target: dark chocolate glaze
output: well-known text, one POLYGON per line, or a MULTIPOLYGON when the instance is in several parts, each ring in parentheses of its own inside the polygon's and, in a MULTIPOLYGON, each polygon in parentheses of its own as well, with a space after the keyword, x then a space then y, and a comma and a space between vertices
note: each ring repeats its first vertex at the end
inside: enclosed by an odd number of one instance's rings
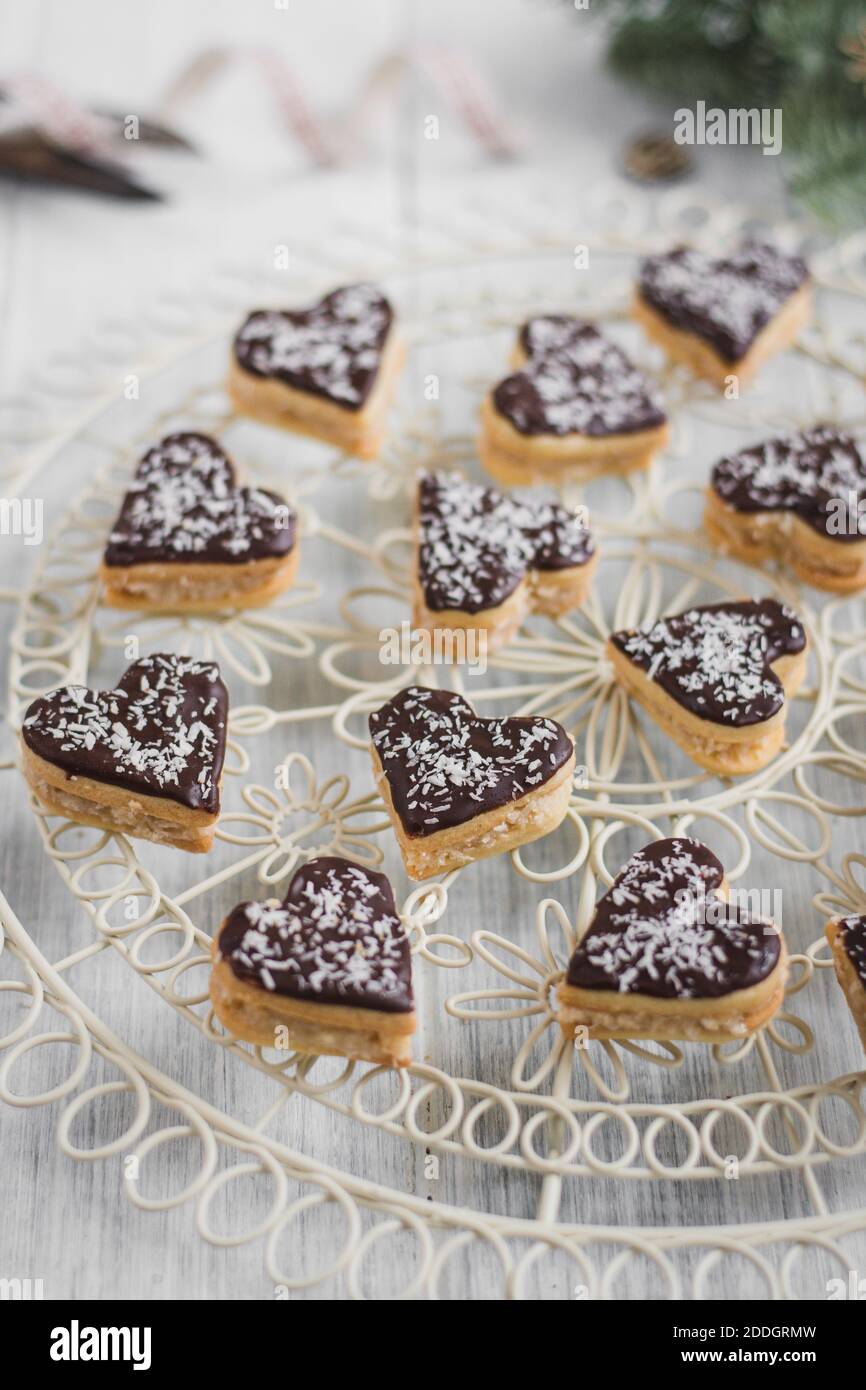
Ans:
POLYGON ((522 435, 552 434, 558 437, 573 433, 595 437, 646 430, 663 424, 666 418, 643 376, 617 346, 604 337, 593 325, 564 315, 531 319, 520 330, 519 341, 529 358, 521 370, 500 382, 493 391, 494 408, 522 435))
POLYGON ((743 728, 764 722, 780 711, 784 702, 783 684, 770 666, 782 656, 803 652, 806 642, 803 626, 794 611, 773 598, 709 604, 657 621, 652 628, 625 630, 611 634, 611 642, 635 665, 645 672, 678 704, 704 720, 743 728))
POLYGON ((830 426, 820 424, 806 431, 770 440, 721 459, 712 470, 711 486, 721 501, 738 512, 751 514, 779 511, 794 511, 806 524, 829 539, 845 542, 862 540, 866 534, 866 513, 860 530, 860 502, 866 499, 866 464, 852 438, 830 426), (840 502, 844 510, 842 527, 838 511, 840 502))
POLYGON ((229 458, 216 442, 203 434, 183 432, 167 436, 143 456, 110 534, 104 557, 107 566, 116 567, 147 563, 213 563, 239 565, 260 559, 286 556, 296 544, 296 517, 280 496, 257 488, 235 486, 235 471, 229 458))
POLYGON ((298 390, 309 392, 347 410, 359 410, 369 397, 378 374, 384 348, 394 319, 391 304, 374 285, 361 284, 338 288, 307 310, 253 310, 235 337, 233 352, 240 367, 258 377, 277 379, 298 390))
POLYGON ((517 587, 529 569, 551 571, 584 565, 596 550, 590 532, 575 514, 556 504, 524 501, 472 483, 456 473, 441 472, 420 477, 418 493, 419 523, 418 573, 427 608, 433 611, 456 610, 474 614, 502 603, 517 587))
POLYGON ((549 719, 530 717, 481 719, 461 695, 419 687, 408 687, 370 715, 369 724, 373 744, 385 774, 394 807, 406 834, 420 837, 463 824, 484 813, 506 805, 541 787, 573 756, 573 743, 561 725, 549 719))
POLYGON ((713 258, 703 252, 681 246, 662 254, 649 256, 640 263, 639 292, 643 300, 675 328, 689 332, 708 342, 722 360, 734 364, 744 357, 754 340, 790 297, 810 279, 805 261, 760 242, 748 242, 727 258, 713 258))
POLYGON ((866 988, 866 916, 860 915, 852 915, 840 921, 840 935, 842 944, 849 959, 862 985, 866 988))
POLYGON ((567 984, 590 990, 610 990, 667 999, 714 998, 761 983, 777 965, 781 950, 780 937, 774 925, 752 918, 717 895, 724 876, 721 863, 705 845, 685 837, 655 841, 631 857, 597 907, 590 926, 572 955, 566 975, 567 984))
POLYGON ((274 993, 310 1002, 371 1008, 392 1013, 408 1013, 414 1008, 410 948, 387 877, 339 857, 324 856, 312 859, 294 874, 282 904, 245 902, 233 909, 219 934, 219 952, 237 978, 274 993))
POLYGON ((163 797, 195 811, 219 812, 219 783, 224 760, 229 696, 216 665, 173 654, 156 654, 131 664, 114 690, 96 691, 79 686, 63 686, 35 700, 27 710, 22 727, 23 740, 35 754, 65 771, 68 777, 85 777, 125 788, 136 793, 163 797))

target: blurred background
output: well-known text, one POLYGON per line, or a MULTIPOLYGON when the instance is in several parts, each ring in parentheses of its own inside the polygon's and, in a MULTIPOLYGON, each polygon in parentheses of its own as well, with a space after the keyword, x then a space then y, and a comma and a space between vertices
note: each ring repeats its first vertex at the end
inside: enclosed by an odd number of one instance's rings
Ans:
POLYGON ((4 395, 18 387, 41 355, 72 349, 82 330, 105 312, 131 312, 155 288, 182 284, 228 262, 273 262, 274 245, 291 242, 293 228, 326 236, 347 215, 374 218, 407 236, 427 206, 440 215, 491 190, 521 199, 539 187, 579 207, 584 190, 604 179, 628 179, 652 190, 679 181, 755 203, 766 216, 795 208, 835 225, 861 225, 866 181, 866 5, 837 0, 472 0, 147 0, 3 0, 0 4, 0 378, 4 395), (676 145, 672 139, 676 107, 702 98, 709 104, 784 107, 784 153, 773 159, 754 147, 676 145))

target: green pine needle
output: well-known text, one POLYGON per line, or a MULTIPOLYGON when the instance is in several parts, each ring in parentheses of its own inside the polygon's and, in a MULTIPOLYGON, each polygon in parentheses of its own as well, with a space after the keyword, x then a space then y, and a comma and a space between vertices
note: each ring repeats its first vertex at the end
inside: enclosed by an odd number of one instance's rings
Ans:
POLYGON ((701 101, 723 108, 780 107, 783 113, 783 167, 791 192, 819 216, 836 223, 866 223, 866 75, 861 82, 852 71, 853 57, 842 50, 842 43, 861 36, 866 65, 866 3, 862 0, 592 0, 592 11, 603 14, 609 29, 608 59, 615 72, 670 100, 673 108, 701 101))

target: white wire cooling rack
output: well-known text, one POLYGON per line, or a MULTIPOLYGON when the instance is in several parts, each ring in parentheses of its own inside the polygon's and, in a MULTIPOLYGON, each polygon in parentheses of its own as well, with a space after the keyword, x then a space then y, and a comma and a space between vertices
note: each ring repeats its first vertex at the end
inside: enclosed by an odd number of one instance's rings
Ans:
MULTIPOLYGON (((823 918, 866 909, 858 820, 866 811, 866 634, 862 599, 829 600, 709 554, 696 521, 709 464, 730 444, 828 417, 864 432, 866 238, 811 249, 820 289, 815 328, 740 401, 723 401, 664 362, 627 324, 625 306, 636 253, 684 237, 724 246, 752 225, 748 211, 675 194, 654 207, 621 190, 598 190, 577 218, 529 200, 529 212, 486 207, 419 229, 412 257, 377 231, 345 227, 322 247, 295 247, 289 279, 229 273, 200 296, 151 305, 131 345, 126 325, 102 327, 77 361, 54 364, 26 400, 0 407, 13 446, 5 463, 5 491, 68 497, 26 583, 9 643, 10 725, 38 692, 74 680, 107 685, 139 652, 190 650, 218 659, 233 697, 223 813, 214 852, 204 861, 73 825, 14 798, 14 815, 29 816, 89 935, 61 951, 45 924, 1 901, 11 1025, 0 1043, 0 1097, 14 1105, 59 1105, 59 1147, 73 1159, 124 1158, 124 1192, 139 1207, 195 1206, 198 1234, 219 1246, 263 1240, 268 1278, 288 1291, 333 1287, 354 1297, 377 1296, 395 1245, 400 1296, 450 1296, 480 1249, 487 1297, 537 1296, 550 1282, 560 1297, 700 1297, 713 1292, 725 1262, 744 1261, 749 1294, 814 1298, 866 1258, 866 1208, 834 1210, 832 1172, 862 1159, 866 1143, 862 1057, 823 943, 823 918), (586 490, 603 557, 591 601, 565 619, 535 619, 485 673, 380 665, 380 629, 408 620, 409 498, 419 464, 475 466, 472 441, 480 393, 502 374, 513 328, 531 313, 558 308, 601 318, 661 384, 674 425, 673 446, 648 474, 586 490), (773 894, 793 955, 784 1009, 763 1032, 736 1046, 563 1042, 556 1020, 554 987, 596 898, 634 848, 654 837, 688 832, 708 840, 742 890, 773 894), (322 851, 389 869, 413 945, 424 1032, 406 1073, 269 1052, 225 1037, 207 1000, 208 942, 222 914, 242 897, 282 894, 295 867, 322 851), (545 712, 570 728, 585 772, 562 829, 546 841, 413 889, 403 875, 366 762, 365 714, 407 680, 461 687, 481 712, 545 712), (300 582, 269 608, 206 620, 113 613, 100 607, 95 568, 137 454, 164 431, 186 426, 216 431, 243 470, 294 498, 302 519, 300 582), (801 611, 811 639, 810 677, 791 714, 787 747, 766 770, 733 783, 694 770, 615 688, 602 655, 606 633, 697 602, 764 591, 779 594, 801 611), (299 302, 354 276, 382 279, 399 302, 412 350, 405 388, 382 459, 365 465, 236 419, 220 389, 231 325, 255 302, 299 302), (168 1009, 250 1082, 254 1116, 189 1089, 97 1017, 85 1002, 81 972, 103 970, 109 952, 123 961, 125 988, 151 990, 154 1030, 168 1009), (180 1136, 198 1140, 199 1158, 181 1192, 145 1197, 141 1169, 180 1136), (702 1221, 689 1195, 701 1184, 760 1195, 761 1220, 702 1221), (268 1188, 264 1214, 228 1236, 211 1220, 215 1204, 253 1174, 268 1188), (71 1060, 61 1081, 35 1092, 16 1088, 18 1069, 36 1049, 63 1044, 71 1060), (287 1102, 341 1122, 326 1154, 287 1139, 287 1102), (361 1137, 423 1159, 405 1185, 373 1178, 361 1137), (117 1134, 85 1145, 78 1129, 122 1096, 133 1101, 117 1134), (667 1192, 664 1222, 644 1223, 627 1194, 642 1180, 667 1192), (450 1183, 448 1200, 428 1181, 444 1162, 451 1173, 497 1170, 497 1182, 450 1183), (324 1212, 333 1226, 327 1243, 290 1235, 324 1212), (535 1213, 515 1212, 508 1191, 535 1187, 535 1213), (137 365, 118 390, 117 355, 123 350, 137 365), (575 246, 589 246, 590 271, 575 270, 575 246)), ((803 236, 791 225, 772 231, 791 245, 803 236)))

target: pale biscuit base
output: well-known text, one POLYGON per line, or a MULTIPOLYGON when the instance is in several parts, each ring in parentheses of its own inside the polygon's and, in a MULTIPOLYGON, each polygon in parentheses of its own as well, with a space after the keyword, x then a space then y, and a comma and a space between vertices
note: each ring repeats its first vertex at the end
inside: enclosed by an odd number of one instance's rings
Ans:
POLYGON ((747 384, 766 361, 791 345, 810 319, 812 307, 812 287, 807 283, 792 295, 754 340, 744 357, 732 362, 725 360, 699 335, 675 327, 636 291, 632 303, 632 314, 650 338, 660 346, 670 360, 683 364, 696 375, 724 389, 734 375, 742 385, 747 384))
POLYGON ((527 617, 533 613, 556 617, 580 605, 587 596, 598 559, 597 550, 584 564, 563 569, 545 571, 529 570, 511 594, 499 604, 475 613, 457 609, 433 610, 426 607, 423 588, 415 570, 413 608, 413 627, 427 632, 469 630, 486 633, 487 651, 493 651, 505 645, 511 640, 527 617))
POLYGON ((587 1029, 587 1038, 595 1040, 642 1039, 715 1043, 740 1039, 767 1024, 783 1003, 787 968, 787 949, 782 938, 780 959, 764 981, 717 998, 674 1000, 610 990, 593 990, 574 987, 562 980, 557 988, 558 1017, 563 1035, 573 1039, 579 1030, 587 1029))
POLYGON ((481 466, 503 486, 510 487, 569 482, 585 482, 604 475, 624 475, 649 466, 654 456, 668 441, 670 432, 667 423, 651 429, 596 437, 574 433, 564 436, 522 434, 496 410, 491 393, 483 402, 481 409, 481 432, 477 446, 481 466))
POLYGON ((406 357, 405 346, 399 336, 392 331, 384 348, 376 381, 368 398, 360 409, 347 409, 312 392, 296 389, 274 378, 259 377, 241 367, 232 354, 227 385, 228 393, 237 410, 263 423, 319 439, 362 459, 372 459, 377 456, 385 435, 387 416, 406 357))
POLYGON ((843 944, 841 924, 843 919, 833 919, 825 924, 825 934, 830 945, 836 977, 844 995, 858 1031, 865 1053, 866 1051, 866 990, 843 944))
POLYGON ((775 559, 792 570, 797 577, 815 588, 840 594, 854 593, 866 588, 866 540, 835 540, 814 530, 795 513, 781 510, 756 513, 739 512, 722 501, 713 488, 708 488, 706 496, 704 527, 711 542, 724 552, 757 568, 768 560, 775 559))
POLYGON ((53 814, 61 815, 77 823, 150 841, 195 853, 206 852, 211 848, 218 815, 190 809, 164 797, 132 792, 119 786, 82 776, 71 775, 33 752, 21 738, 22 769, 25 779, 44 809, 53 814))
POLYGON ((147 612, 179 612, 204 614, 232 609, 237 610, 263 606, 291 586, 296 576, 299 560, 299 548, 296 544, 286 556, 255 560, 247 564, 191 563, 145 563, 126 566, 109 566, 103 562, 100 568, 104 602, 110 607, 147 612))
POLYGON ((213 963, 210 980, 210 994, 214 1009, 223 1026, 236 1038, 266 1047, 275 1047, 285 1029, 287 1050, 308 1055, 333 1055, 393 1067, 405 1067, 412 1062, 412 1035, 417 1027, 415 1011, 396 1013, 376 1009, 303 1001, 260 988, 238 978, 219 952, 217 937, 212 946, 213 963))
POLYGON ((414 880, 418 881, 459 868, 483 858, 500 854, 540 838, 557 828, 567 814, 575 762, 575 754, 548 781, 507 805, 483 812, 465 824, 440 830, 426 836, 411 836, 406 834, 393 804, 389 786, 376 749, 371 747, 374 778, 390 817, 407 873, 414 880))
POLYGON ((808 646, 799 654, 781 657, 771 666, 783 685, 786 704, 772 717, 758 725, 736 727, 702 719, 680 705, 614 646, 609 639, 605 649, 617 680, 629 696, 637 700, 670 738, 700 766, 719 775, 737 776, 750 774, 767 765, 780 750, 783 744, 787 702, 794 697, 805 675, 808 646))

